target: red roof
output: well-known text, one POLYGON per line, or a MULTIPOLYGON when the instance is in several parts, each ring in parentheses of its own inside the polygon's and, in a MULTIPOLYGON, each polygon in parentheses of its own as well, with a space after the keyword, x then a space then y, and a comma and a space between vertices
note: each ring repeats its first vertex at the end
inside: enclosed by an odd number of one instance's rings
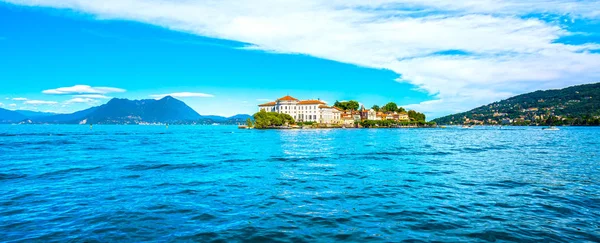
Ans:
POLYGON ((285 96, 281 98, 280 98, 276 101, 299 101, 299 100, 295 98, 288 95, 286 96, 285 96))
POLYGON ((302 105, 303 104, 324 104, 326 103, 319 100, 302 100, 304 101, 300 101, 298 104, 302 105))
POLYGON ((261 104, 258 106, 273 106, 277 103, 275 102, 269 102, 267 103, 261 104))

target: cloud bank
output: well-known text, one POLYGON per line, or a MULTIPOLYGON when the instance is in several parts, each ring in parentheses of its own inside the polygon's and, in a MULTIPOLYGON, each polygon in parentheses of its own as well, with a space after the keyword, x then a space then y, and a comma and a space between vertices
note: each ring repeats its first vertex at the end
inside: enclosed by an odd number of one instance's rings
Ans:
POLYGON ((54 101, 36 100, 28 100, 24 102, 24 104, 33 105, 54 105, 59 103, 55 101, 54 101))
POLYGON ((109 93, 116 93, 125 92, 126 90, 118 88, 108 87, 92 87, 88 85, 77 85, 70 87, 64 87, 53 89, 45 90, 41 92, 45 94, 58 95, 103 95, 109 93))
POLYGON ((70 104, 80 103, 89 104, 96 103, 99 101, 91 98, 72 98, 74 99, 70 99, 63 102, 63 104, 67 105, 70 104))
MULTIPOLYGON (((76 10, 94 15, 99 19, 118 19, 138 21, 198 35, 250 43, 245 49, 282 53, 301 54, 373 68, 392 70, 400 76, 396 81, 410 83, 433 96, 433 100, 407 106, 433 114, 440 114, 461 111, 516 94, 539 89, 554 88, 600 80, 600 63, 599 44, 592 42, 576 44, 560 43, 560 38, 591 34, 570 32, 566 23, 581 21, 597 21, 600 17, 600 2, 596 0, 579 1, 575 0, 463 0, 378 0, 368 1, 346 0, 289 0, 285 1, 247 0, 220 1, 216 0, 22 0, 3 0, 6 2, 29 6, 41 6, 76 10)), ((74 93, 83 94, 104 94, 110 91, 88 87, 48 90, 54 94, 74 93)))

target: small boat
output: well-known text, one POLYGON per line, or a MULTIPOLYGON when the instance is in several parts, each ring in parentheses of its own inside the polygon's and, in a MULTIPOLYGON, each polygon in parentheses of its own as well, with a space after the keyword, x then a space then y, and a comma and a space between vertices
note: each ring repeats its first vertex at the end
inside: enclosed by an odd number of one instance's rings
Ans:
POLYGON ((557 131, 559 130, 558 128, 554 126, 549 126, 551 127, 543 128, 541 129, 544 130, 553 131, 557 131))
POLYGON ((469 129, 473 128, 473 125, 463 125, 462 128, 465 129, 469 129))

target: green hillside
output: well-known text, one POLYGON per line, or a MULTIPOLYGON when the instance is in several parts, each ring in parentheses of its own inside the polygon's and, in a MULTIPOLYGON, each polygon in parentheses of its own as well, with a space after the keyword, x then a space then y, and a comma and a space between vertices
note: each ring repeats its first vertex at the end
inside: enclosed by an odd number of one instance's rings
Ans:
POLYGON ((497 124, 512 125, 600 125, 600 83, 589 84, 574 86, 558 90, 537 91, 517 96, 504 100, 476 108, 467 112, 460 113, 439 118, 432 120, 443 125, 460 124, 484 124, 493 125, 497 124))

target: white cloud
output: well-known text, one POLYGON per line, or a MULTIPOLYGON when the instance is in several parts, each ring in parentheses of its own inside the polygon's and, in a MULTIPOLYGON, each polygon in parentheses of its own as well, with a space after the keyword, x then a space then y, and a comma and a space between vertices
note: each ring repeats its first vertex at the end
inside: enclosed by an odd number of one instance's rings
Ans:
POLYGON ((4 104, 2 103, 0 103, 0 107, 4 107, 4 104))
POLYGON ((54 101, 35 100, 28 100, 24 102, 24 104, 35 105, 51 105, 58 104, 58 102, 54 101))
POLYGON ((94 103, 98 102, 97 100, 90 98, 82 98, 80 97, 76 98, 70 99, 62 103, 65 104, 82 103, 94 103))
POLYGON ((96 94, 85 94, 83 95, 74 95, 72 96, 78 98, 82 98, 99 99, 110 99, 113 97, 104 96, 106 95, 96 94))
POLYGON ((12 100, 17 101, 25 101, 29 99, 25 98, 12 98, 12 100))
POLYGON ((177 93, 164 94, 150 95, 150 96, 154 98, 159 99, 167 96, 171 96, 177 98, 195 97, 210 98, 215 96, 211 94, 202 93, 186 92, 179 92, 177 93))
POLYGON ((10 107, 16 107, 17 105, 13 103, 14 104, 9 104, 10 107))
POLYGON ((597 43, 577 45, 557 42, 558 38, 581 34, 569 32, 564 21, 552 21, 553 16, 568 17, 572 23, 576 19, 598 20, 600 16, 600 1, 554 0, 377 0, 369 1, 347 0, 290 0, 286 1, 248 0, 219 1, 215 0, 198 1, 126 0, 3 0, 18 4, 72 9, 96 15, 100 19, 118 19, 139 21, 199 35, 250 43, 246 49, 268 51, 278 53, 298 53, 367 67, 392 70, 402 76, 397 81, 410 83, 434 96, 434 100, 408 106, 429 109, 431 113, 449 113, 455 110, 464 110, 515 94, 546 88, 555 88, 600 80, 600 54, 589 51, 600 48, 597 43), (468 55, 440 55, 435 53, 458 49, 468 55))
POLYGON ((126 90, 118 88, 110 87, 92 87, 88 85, 76 85, 71 87, 64 87, 53 89, 45 90, 41 93, 47 94, 60 95, 65 95, 98 94, 117 93, 121 92, 125 92, 126 90))

